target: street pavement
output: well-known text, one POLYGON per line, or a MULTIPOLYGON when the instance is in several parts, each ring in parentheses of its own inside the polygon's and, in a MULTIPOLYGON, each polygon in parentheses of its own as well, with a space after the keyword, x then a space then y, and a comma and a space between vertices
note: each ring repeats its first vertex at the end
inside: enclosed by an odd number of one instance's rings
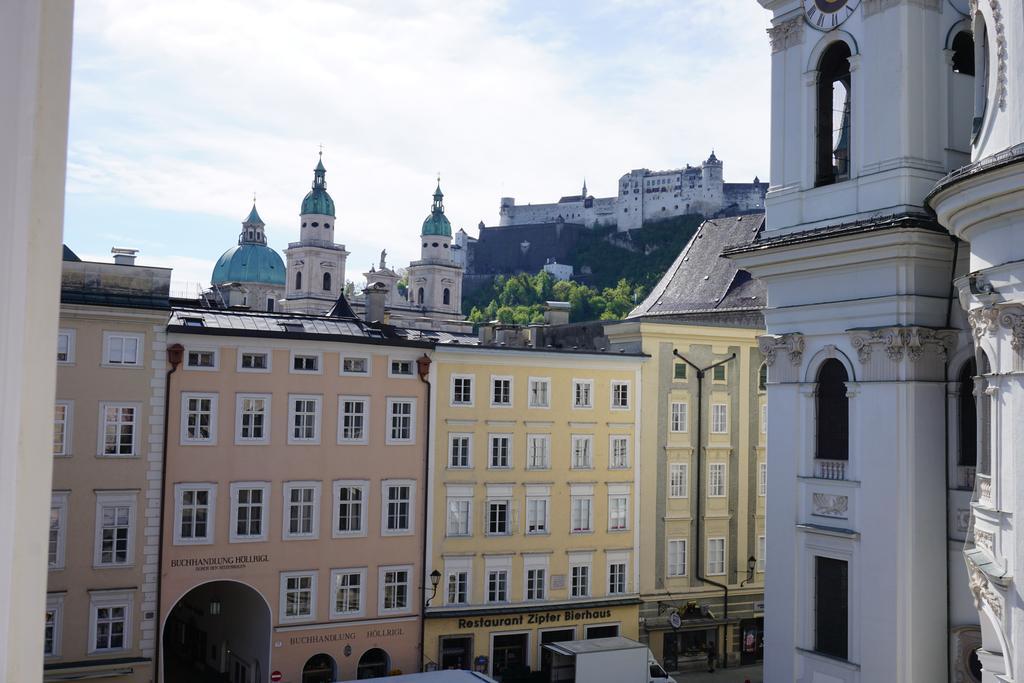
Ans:
POLYGON ((723 669, 716 669, 715 673, 701 672, 687 672, 672 675, 678 683, 748 683, 763 683, 763 675, 761 665, 723 669))

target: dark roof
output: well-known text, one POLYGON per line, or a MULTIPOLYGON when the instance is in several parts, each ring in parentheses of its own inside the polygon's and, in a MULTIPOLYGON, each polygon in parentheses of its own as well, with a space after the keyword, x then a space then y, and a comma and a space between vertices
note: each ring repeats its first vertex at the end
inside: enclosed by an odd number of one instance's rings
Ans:
POLYGON ((94 289, 61 287, 60 302, 64 304, 109 306, 110 307, 150 309, 168 309, 170 304, 168 296, 160 294, 150 294, 115 291, 98 287, 94 289))
POLYGON ((357 317, 350 305, 342 290, 338 299, 330 310, 327 315, 333 318, 355 318, 357 317))
POLYGON ((751 244, 763 229, 764 213, 708 220, 703 223, 647 298, 628 315, 626 319, 729 311, 756 310, 763 308, 766 302, 764 285, 722 254, 729 247, 751 244))
POLYGON ((946 232, 944 228, 931 216, 921 213, 906 213, 872 217, 845 223, 828 225, 813 229, 770 236, 763 232, 758 239, 746 244, 733 245, 725 250, 726 255, 751 252, 774 247, 785 246, 826 239, 878 231, 901 229, 920 229, 938 232, 946 232))
POLYGON ((65 261, 79 262, 82 260, 66 245, 62 245, 63 252, 62 255, 62 260, 65 261))

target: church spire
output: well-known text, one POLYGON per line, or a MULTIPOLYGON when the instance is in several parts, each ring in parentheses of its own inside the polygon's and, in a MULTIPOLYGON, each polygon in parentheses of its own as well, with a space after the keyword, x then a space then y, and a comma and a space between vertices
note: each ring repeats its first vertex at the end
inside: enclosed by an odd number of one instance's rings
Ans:
POLYGON ((588 195, 588 191, 586 181, 584 176, 583 182, 581 199, 586 199, 588 195))

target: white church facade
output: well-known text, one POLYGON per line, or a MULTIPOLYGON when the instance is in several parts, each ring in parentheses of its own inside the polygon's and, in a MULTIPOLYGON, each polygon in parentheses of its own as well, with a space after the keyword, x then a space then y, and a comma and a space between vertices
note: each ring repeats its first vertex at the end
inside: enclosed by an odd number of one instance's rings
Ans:
POLYGON ((771 184, 766 199, 767 228, 756 243, 732 250, 731 257, 767 285, 768 299, 761 349, 768 361, 768 500, 765 681, 816 682, 1024 681, 1018 645, 1024 645, 1024 603, 1012 579, 1017 553, 1011 517, 1019 499, 1013 471, 1024 418, 1019 352, 1024 334, 1014 301, 1023 297, 1024 228, 1021 224, 1024 152, 1012 153, 1023 138, 1020 111, 1024 40, 1024 8, 994 0, 758 0, 772 14, 771 184))

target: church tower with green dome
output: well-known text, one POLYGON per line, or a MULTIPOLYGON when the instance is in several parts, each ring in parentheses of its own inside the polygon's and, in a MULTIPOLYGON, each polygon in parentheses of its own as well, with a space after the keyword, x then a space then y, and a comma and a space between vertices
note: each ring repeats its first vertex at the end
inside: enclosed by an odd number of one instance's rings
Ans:
POLYGON ((320 314, 331 309, 344 287, 347 252, 344 245, 335 243, 335 205, 326 188, 326 169, 322 164, 322 153, 314 172, 313 182, 310 190, 303 199, 300 210, 300 241, 289 244, 285 252, 287 260, 287 270, 285 303, 287 311, 320 314))
POLYGON ((410 263, 408 270, 408 286, 407 295, 409 305, 423 316, 440 319, 449 319, 461 316, 462 283, 464 271, 452 251, 452 227, 444 212, 443 195, 438 181, 430 213, 423 222, 421 232, 421 259, 410 263))
POLYGON ((265 231, 265 225, 258 213, 254 202, 249 214, 242 222, 242 228, 237 245, 224 252, 215 265, 211 276, 212 294, 215 299, 227 306, 246 306, 253 310, 274 311, 284 292, 286 276, 285 264, 277 251, 268 246, 265 231))

